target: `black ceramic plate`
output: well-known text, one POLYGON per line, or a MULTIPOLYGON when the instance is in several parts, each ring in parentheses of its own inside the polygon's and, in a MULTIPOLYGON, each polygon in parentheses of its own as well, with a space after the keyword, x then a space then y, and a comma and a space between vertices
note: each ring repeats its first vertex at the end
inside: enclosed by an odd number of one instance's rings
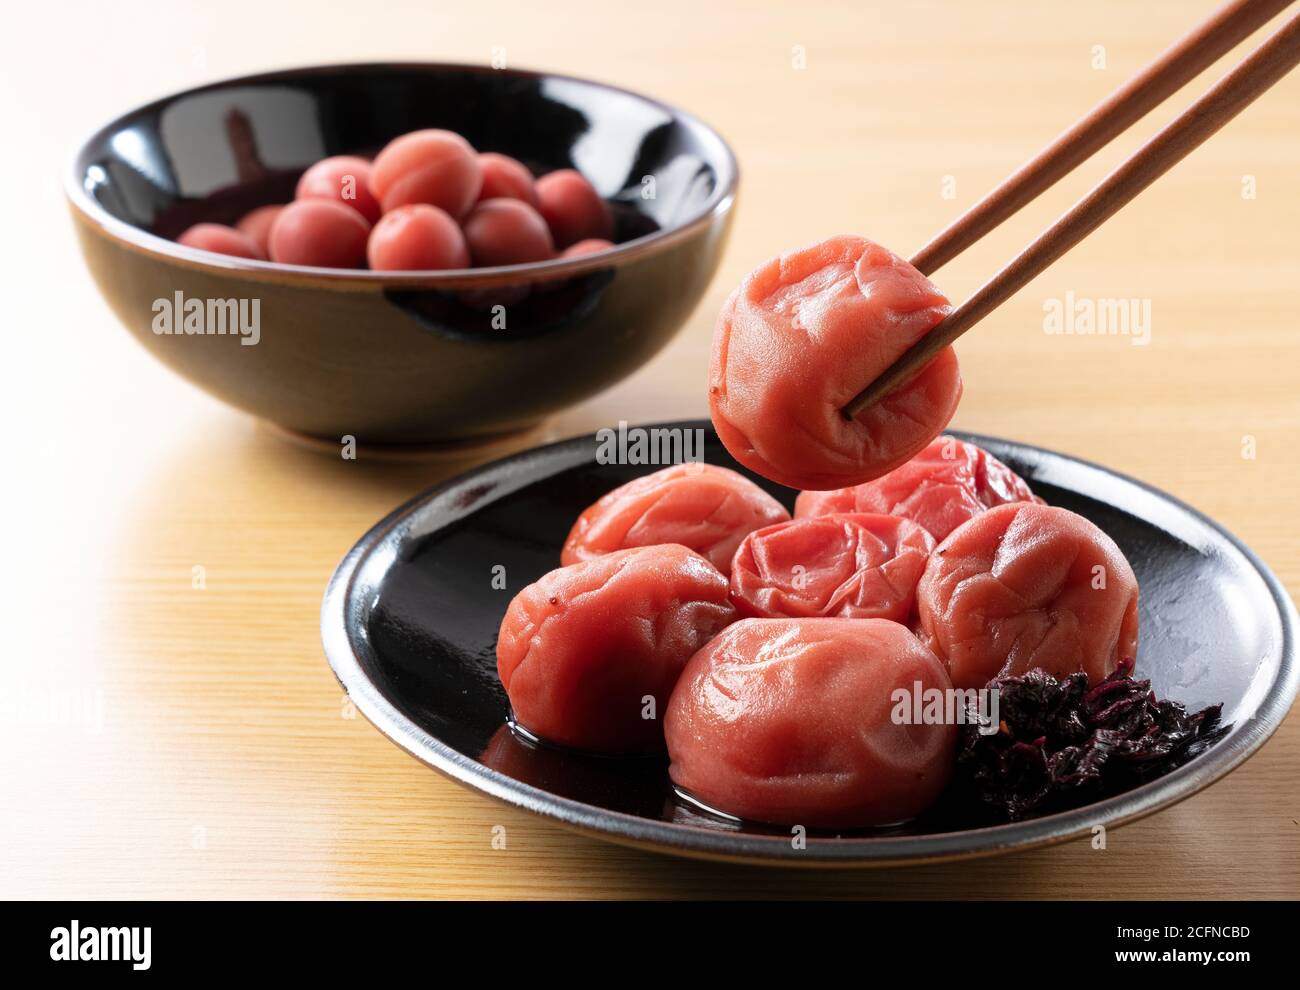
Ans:
MULTIPOLYGON (((956 434, 981 444, 1025 477, 1048 502, 1083 514, 1112 536, 1128 556, 1140 581, 1142 633, 1137 668, 1157 692, 1195 709, 1221 701, 1231 734, 1193 761, 1159 780, 1080 809, 997 827, 974 827, 949 813, 938 813, 897 828, 807 836, 806 848, 795 848, 788 831, 715 818, 675 797, 662 760, 588 757, 527 744, 505 725, 509 707, 495 671, 495 639, 504 610, 515 592, 557 565, 560 547, 575 517, 601 494, 656 467, 598 464, 594 435, 532 450, 479 468, 408 502, 368 532, 340 564, 329 585, 322 608, 322 633, 328 661, 359 710, 394 742, 431 767, 476 790, 601 838, 676 854, 797 865, 864 865, 961 858, 1050 843, 1130 821, 1189 796, 1237 766, 1262 744, 1283 719, 1297 693, 1296 611, 1281 584, 1252 552, 1212 521, 1162 492, 1094 465, 1010 441, 956 434), (507 588, 494 588, 493 575, 503 566, 507 588)), ((737 468, 705 421, 667 425, 704 431, 706 462, 737 468)), ((795 492, 754 479, 790 506, 795 492)))

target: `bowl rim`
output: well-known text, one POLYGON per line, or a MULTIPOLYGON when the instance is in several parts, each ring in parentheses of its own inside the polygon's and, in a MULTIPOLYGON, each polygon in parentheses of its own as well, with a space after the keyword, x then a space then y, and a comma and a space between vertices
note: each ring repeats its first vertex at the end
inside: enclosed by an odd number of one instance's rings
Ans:
POLYGON ((64 191, 76 218, 110 238, 138 252, 210 272, 316 283, 327 282, 337 287, 411 286, 487 286, 536 278, 565 278, 602 270, 651 254, 689 237, 725 215, 734 207, 740 175, 739 163, 733 149, 720 132, 691 112, 635 90, 580 76, 522 68, 496 68, 476 63, 407 60, 324 63, 224 78, 179 90, 131 108, 96 128, 77 145, 64 177, 64 191), (85 160, 92 146, 120 128, 128 118, 158 110, 183 97, 244 85, 257 85, 317 75, 344 74, 378 70, 409 70, 507 75, 520 79, 555 79, 622 94, 652 105, 717 145, 721 180, 700 210, 673 226, 619 244, 609 250, 572 259, 559 258, 525 264, 462 269, 407 271, 380 271, 293 265, 224 255, 184 246, 113 216, 85 191, 85 160))
MULTIPOLYGON (((403 539, 422 534, 412 531, 421 509, 472 480, 497 480, 508 493, 515 473, 534 461, 563 456, 559 469, 585 462, 594 434, 585 434, 533 448, 479 465, 415 495, 371 527, 344 556, 327 584, 319 617, 326 660, 354 706, 388 739, 430 768, 470 789, 582 833, 614 843, 692 858, 803 868, 883 867, 970 859, 1054 844, 1090 834, 1098 824, 1111 829, 1164 809, 1194 795, 1235 769, 1261 748, 1284 721, 1300 689, 1300 615, 1280 579, 1247 545, 1209 516, 1152 485, 1083 458, 1017 441, 957 430, 947 432, 965 441, 1011 447, 1030 461, 1065 460, 1106 484, 1120 484, 1139 497, 1156 498, 1229 543, 1261 580, 1277 609, 1280 631, 1278 672, 1252 715, 1206 753, 1153 781, 1089 804, 1022 821, 935 834, 838 838, 808 837, 805 850, 794 850, 787 836, 723 832, 604 809, 519 781, 453 749, 405 715, 369 675, 362 655, 374 652, 363 629, 358 637, 355 622, 374 602, 357 600, 366 571, 379 567, 403 539)), ((709 427, 708 420, 689 419, 646 425, 647 429, 709 427)))

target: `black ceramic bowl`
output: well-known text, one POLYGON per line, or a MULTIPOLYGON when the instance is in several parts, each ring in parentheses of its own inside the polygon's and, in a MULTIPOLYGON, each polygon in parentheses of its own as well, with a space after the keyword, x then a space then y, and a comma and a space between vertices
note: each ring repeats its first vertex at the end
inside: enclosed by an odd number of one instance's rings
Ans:
POLYGON ((736 161, 722 137, 689 114, 626 90, 566 76, 448 64, 367 64, 317 67, 234 79, 186 91, 132 111, 97 131, 76 154, 67 190, 85 260, 105 297, 130 332, 164 363, 222 400, 297 433, 335 441, 347 434, 369 444, 443 443, 480 440, 517 431, 622 379, 656 353, 684 323, 713 275, 730 225, 738 178, 736 161), (572 166, 586 175, 614 209, 617 248, 587 258, 465 271, 389 273, 300 267, 240 259, 181 247, 173 238, 200 220, 231 223, 255 206, 289 201, 300 172, 319 158, 342 153, 373 154, 397 134, 430 126, 457 130, 481 151, 500 151, 524 161, 536 174, 572 166), (168 319, 197 301, 204 307, 203 333, 166 333, 168 319), (230 300, 228 330, 244 305, 242 332, 222 334, 216 300, 230 300))

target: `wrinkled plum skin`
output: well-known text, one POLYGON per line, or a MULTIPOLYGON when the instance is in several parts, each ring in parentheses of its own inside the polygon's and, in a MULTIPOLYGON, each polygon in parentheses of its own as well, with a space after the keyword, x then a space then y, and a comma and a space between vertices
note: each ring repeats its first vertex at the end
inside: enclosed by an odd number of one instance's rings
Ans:
POLYGON ((839 512, 887 513, 910 519, 925 528, 939 542, 960 525, 993 506, 1022 501, 1039 501, 1026 482, 1006 465, 976 445, 943 435, 930 443, 921 453, 882 477, 855 487, 823 492, 803 491, 796 500, 795 517, 807 517, 839 512))
POLYGON ((955 529, 933 553, 917 590, 921 637, 946 664, 956 688, 982 687, 992 678, 1023 674, 1037 667, 1059 677, 1082 671, 1096 684, 1114 671, 1121 658, 1137 656, 1138 626, 1138 583, 1130 565, 1114 541, 1085 518, 1062 508, 1023 502, 992 508, 955 529))
POLYGON ((728 469, 697 462, 668 467, 614 489, 583 512, 573 527, 562 550, 561 563, 570 564, 618 549, 662 543, 679 543, 707 557, 724 575, 730 573, 731 559, 744 536, 757 529, 789 519, 789 513, 780 503, 740 474, 728 469))
POLYGON ((825 490, 861 484, 895 469, 928 445, 950 421, 962 392, 955 352, 946 347, 913 378, 852 420, 843 416, 841 409, 911 345, 944 319, 952 308, 936 287, 909 263, 863 237, 841 236, 774 259, 752 272, 726 302, 715 330, 710 371, 710 411, 715 428, 728 451, 749 469, 790 488, 825 490))
POLYGON ((746 820, 821 828, 851 828, 895 824, 915 817, 937 800, 949 777, 957 736, 954 724, 904 724, 892 718, 895 689, 947 689, 951 685, 941 662, 903 626, 884 619, 743 619, 732 625, 691 658, 674 692, 664 721, 672 776, 677 787, 712 809, 746 820))
POLYGON ((660 545, 615 552, 552 571, 521 591, 511 603, 502 622, 496 649, 499 675, 519 725, 546 741, 592 752, 625 753, 654 751, 663 747, 663 711, 684 664, 705 643, 734 619, 726 578, 704 558, 680 545, 660 545), (646 718, 649 696, 654 704, 646 718))
POLYGON ((936 543, 921 526, 897 516, 849 513, 802 518, 757 530, 744 539, 731 566, 731 597, 740 615, 750 617, 804 617, 881 618, 907 624, 914 611, 916 586, 936 543))

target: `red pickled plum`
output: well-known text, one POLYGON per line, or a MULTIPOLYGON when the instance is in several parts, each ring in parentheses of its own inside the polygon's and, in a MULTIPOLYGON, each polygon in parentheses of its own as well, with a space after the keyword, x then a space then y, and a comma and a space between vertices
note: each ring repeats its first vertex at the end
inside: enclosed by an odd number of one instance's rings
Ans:
POLYGON ((599 238, 589 238, 570 245, 561 252, 561 256, 565 258, 581 257, 602 252, 611 249, 615 246, 613 242, 599 238))
POLYGON ((376 157, 371 168, 371 187, 385 213, 402 205, 425 203, 439 207, 458 220, 466 215, 479 197, 482 181, 481 169, 475 151, 463 137, 450 131, 430 129, 413 132, 394 139, 376 157))
POLYGON ((371 224, 377 222, 382 212, 379 203, 370 187, 371 164, 363 158, 345 155, 326 158, 309 167, 299 179, 295 193, 296 199, 324 199, 337 201, 356 210, 371 224))
POLYGON ((682 544, 704 556, 724 574, 729 574, 733 555, 745 536, 755 530, 789 519, 789 513, 781 504, 748 479, 728 469, 698 462, 671 466, 632 481, 606 494, 581 514, 570 531, 561 553, 561 563, 569 564, 625 548, 666 543, 682 544))
POLYGON ((981 688, 994 677, 1021 675, 1037 667, 1057 677, 1083 671, 1095 685, 1113 671, 1121 658, 1136 656, 1138 633, 1138 585, 1131 567, 1116 543, 1089 520, 1062 508, 1023 502, 994 507, 958 527, 935 550, 917 588, 921 638, 944 660, 956 688, 981 688))
POLYGON ((916 587, 935 545, 932 537, 916 523, 894 516, 870 514, 840 514, 796 519, 752 532, 743 540, 731 566, 731 596, 739 615, 753 617, 804 617, 883 618, 906 624, 911 618, 915 604, 916 587))
POLYGON ((905 724, 894 718, 895 692, 951 688, 942 663, 902 625, 883 619, 744 619, 730 626, 691 658, 672 695, 664 721, 673 782, 709 808, 746 820, 821 828, 848 828, 889 825, 915 818, 938 798, 949 777, 958 732, 954 724, 905 724))
POLYGON ((264 257, 269 258, 269 235, 270 229, 283 207, 282 205, 270 205, 256 208, 243 216, 236 225, 238 230, 250 238, 264 257))
POLYGON ((840 236, 769 261, 749 275, 725 304, 715 331, 710 372, 710 405, 713 422, 724 445, 747 468, 789 487, 823 490, 861 484, 902 465, 934 439, 950 420, 963 390, 953 348, 946 348, 914 378, 850 421, 840 410, 921 336, 944 319, 952 307, 934 285, 906 261, 861 236, 840 236))
POLYGON ((735 618, 727 597, 727 579, 703 557, 679 545, 660 545, 624 550, 555 570, 521 591, 510 604, 501 625, 497 645, 498 672, 519 725, 540 738, 586 751, 612 753, 645 752, 663 748, 662 713, 682 669, 695 652, 735 618), (653 697, 653 710, 648 711, 647 697, 653 697))
POLYGON ((607 205, 587 179, 574 169, 564 169, 542 176, 535 185, 541 213, 549 227, 556 247, 562 250, 582 240, 597 238, 608 240, 613 234, 612 218, 607 205))
POLYGON ((539 202, 534 186, 534 177, 527 167, 512 157, 492 151, 477 155, 483 181, 477 201, 498 198, 509 198, 523 201, 535 209, 539 207, 539 202))
POLYGON ((247 259, 264 260, 265 256, 251 237, 237 229, 225 225, 212 223, 200 223, 190 227, 179 236, 178 243, 188 247, 247 259))
POLYGON ((357 211, 339 202, 325 199, 303 199, 286 205, 272 225, 269 240, 271 259, 281 263, 319 267, 356 268, 365 262, 370 225, 357 211))
POLYGON ((881 477, 858 486, 825 492, 803 491, 796 500, 795 517, 809 517, 841 512, 887 513, 913 520, 940 542, 962 523, 994 506, 1021 501, 1039 501, 1026 482, 1001 461, 974 444, 965 443, 951 436, 936 437, 923 451, 899 467, 881 477))
POLYGON ((549 260, 554 254, 554 246, 545 221, 530 205, 515 199, 499 198, 481 201, 464 220, 464 236, 475 264, 479 266, 495 266, 521 264, 549 260))
POLYGON ((370 268, 381 271, 432 270, 461 269, 470 267, 470 257, 463 233, 458 225, 446 212, 428 204, 413 204, 397 208, 383 216, 370 233, 366 249, 370 268))

